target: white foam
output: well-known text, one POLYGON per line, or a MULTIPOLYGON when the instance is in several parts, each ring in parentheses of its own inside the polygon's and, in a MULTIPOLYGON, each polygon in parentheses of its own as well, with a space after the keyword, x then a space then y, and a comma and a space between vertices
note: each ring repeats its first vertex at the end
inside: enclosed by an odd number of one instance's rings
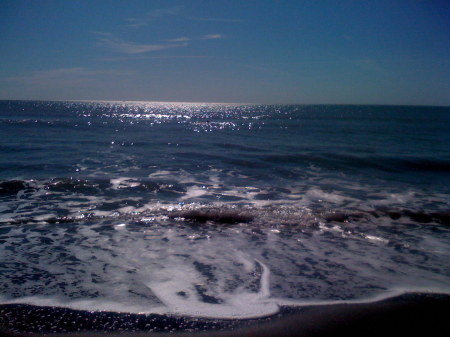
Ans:
POLYGON ((128 214, 134 212, 136 212, 137 211, 135 207, 131 206, 127 206, 117 209, 118 212, 122 214, 128 214))
POLYGON ((236 207, 232 211, 248 213, 255 217, 255 222, 246 225, 218 226, 188 226, 167 217, 169 211, 221 207, 217 204, 188 203, 184 205, 153 202, 145 206, 146 213, 140 214, 143 223, 136 222, 134 218, 117 218, 97 219, 87 225, 73 226, 58 226, 41 224, 28 227, 26 233, 21 226, 10 226, 5 245, 0 245, 0 260, 16 263, 9 276, 0 279, 13 293, 22 295, 20 299, 2 298, 2 302, 62 306, 76 309, 155 313, 209 317, 236 318, 265 316, 277 312, 279 305, 311 305, 366 302, 399 294, 403 292, 420 291, 448 293, 448 269, 444 262, 448 260, 448 241, 446 236, 412 230, 404 237, 361 221, 353 234, 343 237, 351 229, 351 224, 330 227, 319 222, 320 233, 315 226, 297 226, 303 224, 317 223, 310 210, 302 207, 278 206, 256 209, 249 205, 236 207), (41 270, 46 279, 29 279, 23 284, 17 285, 8 280, 25 274, 29 267, 41 270), (56 247, 75 263, 69 265, 47 253, 56 247), (405 253, 396 249, 401 245, 413 245, 419 253, 405 253), (86 294, 99 294, 94 298, 75 300, 68 298, 66 294, 82 297, 86 294), (44 237, 54 240, 44 245, 39 242, 44 237), (48 295, 39 297, 29 297, 37 291, 48 295), (217 300, 218 304, 210 302, 203 294, 217 300), (116 230, 103 230, 109 225, 116 230), (292 223, 294 227, 282 225, 292 223))
MULTIPOLYGON (((262 269, 262 273, 260 281, 260 290, 257 292, 250 292, 241 290, 232 294, 228 293, 221 293, 219 297, 222 303, 216 304, 206 303, 197 297, 195 287, 199 281, 196 275, 196 271, 185 266, 179 268, 171 278, 160 282, 155 282, 148 284, 159 300, 165 304, 170 314, 193 316, 200 317, 223 318, 251 318, 271 315, 277 312, 279 308, 277 304, 269 298, 270 294, 269 283, 270 272, 267 266, 259 261, 254 261, 260 265, 262 269), (179 295, 179 293, 190 294, 186 298, 179 295)), ((244 263, 248 266, 250 263, 248 260, 244 263)), ((242 253, 240 256, 243 259, 242 253)))
POLYGON ((157 171, 148 175, 149 178, 161 178, 172 177, 174 176, 174 172, 165 170, 160 170, 158 171, 157 171))
POLYGON ((149 312, 149 307, 138 304, 124 303, 100 298, 88 300, 69 300, 65 298, 36 296, 29 296, 20 298, 8 299, 0 297, 0 304, 24 304, 40 306, 51 306, 64 308, 68 308, 76 310, 99 311, 108 311, 132 313, 147 313, 164 314, 168 313, 167 308, 159 306, 154 306, 149 312))
POLYGON ((310 200, 315 201, 325 201, 337 204, 343 204, 345 201, 354 200, 354 199, 347 196, 343 196, 341 193, 335 192, 332 193, 326 192, 319 188, 311 188, 306 192, 305 197, 310 200))
MULTIPOLYGON (((93 215, 95 216, 102 217, 106 217, 111 216, 112 212, 110 211, 103 211, 95 210, 95 208, 92 212, 93 215)), ((75 213, 71 216, 75 217, 77 214, 75 213)))
POLYGON ((400 205, 404 205, 410 203, 417 198, 415 191, 403 191, 405 192, 393 193, 385 193, 387 192, 382 193, 380 192, 371 194, 371 197, 377 197, 380 199, 371 201, 371 204, 377 206, 385 206, 400 205))
POLYGON ((378 243, 388 244, 389 242, 389 240, 385 239, 384 238, 373 235, 365 235, 365 238, 370 241, 378 243))
POLYGON ((136 187, 141 185, 141 183, 136 181, 133 178, 121 177, 120 178, 112 179, 110 181, 112 188, 118 190, 116 189, 129 188, 136 187))
POLYGON ((185 194, 179 199, 182 200, 194 199, 205 195, 209 193, 208 192, 205 186, 200 186, 202 187, 196 186, 189 186, 185 194))
MULTIPOLYGON (((180 316, 186 315, 190 317, 205 318, 236 319, 258 318, 272 315, 278 313, 280 306, 307 307, 330 305, 351 304, 368 304, 411 293, 424 294, 439 294, 450 295, 450 290, 442 288, 425 287, 407 288, 400 287, 391 289, 373 296, 351 300, 298 300, 278 298, 269 298, 254 296, 253 294, 245 293, 228 298, 226 304, 219 304, 195 303, 191 301, 187 304, 183 303, 177 306, 178 301, 174 300, 170 307, 157 305, 150 307, 145 305, 119 302, 99 298, 90 300, 70 300, 53 297, 32 296, 10 299, 0 296, 0 305, 9 304, 24 304, 40 306, 52 306, 77 310, 96 311, 109 311, 126 313, 149 314, 164 314, 180 316), (194 305, 194 307, 188 307, 188 305, 194 305)), ((166 297, 166 301, 172 299, 166 297)))
POLYGON ((56 217, 56 215, 54 214, 44 214, 36 216, 33 219, 36 221, 45 221, 56 217))

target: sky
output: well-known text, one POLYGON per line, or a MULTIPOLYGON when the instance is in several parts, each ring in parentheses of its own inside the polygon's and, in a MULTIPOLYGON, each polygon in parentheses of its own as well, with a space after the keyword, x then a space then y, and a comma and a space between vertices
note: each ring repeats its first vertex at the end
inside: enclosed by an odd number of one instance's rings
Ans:
POLYGON ((0 99, 79 100, 122 100, 143 101, 317 104, 371 104, 450 105, 450 1, 346 0, 271 0, 149 1, 51 0, 0 0, 0 99))

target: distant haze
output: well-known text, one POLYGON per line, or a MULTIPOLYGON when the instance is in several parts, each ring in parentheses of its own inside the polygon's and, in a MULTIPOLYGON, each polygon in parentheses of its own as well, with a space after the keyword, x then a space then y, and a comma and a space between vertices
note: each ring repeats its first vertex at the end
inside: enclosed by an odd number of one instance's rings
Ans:
POLYGON ((0 99, 79 100, 119 100, 274 103, 450 105, 450 31, 449 27, 450 5, 448 1, 381 0, 373 1, 326 0, 316 1, 287 0, 283 1, 101 1, 97 0, 71 1, 39 1, 1 0, 0 5, 0 99))

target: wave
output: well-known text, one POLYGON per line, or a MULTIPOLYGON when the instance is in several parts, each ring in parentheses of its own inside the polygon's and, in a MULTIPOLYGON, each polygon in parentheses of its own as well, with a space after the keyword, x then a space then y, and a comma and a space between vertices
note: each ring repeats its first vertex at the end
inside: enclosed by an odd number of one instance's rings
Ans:
POLYGON ((401 159, 397 161, 398 165, 408 169, 427 172, 446 172, 446 173, 450 172, 450 159, 401 159))
POLYGON ((306 166, 311 165, 316 165, 320 167, 348 167, 357 168, 363 170, 369 168, 390 172, 403 172, 407 170, 426 172, 450 172, 450 159, 424 158, 405 158, 390 156, 360 156, 347 154, 325 153, 316 153, 267 155, 259 157, 263 161, 278 164, 294 165, 299 164, 306 166))
POLYGON ((232 224, 247 223, 251 222, 255 219, 255 215, 248 211, 239 211, 235 209, 228 208, 222 207, 217 208, 207 208, 173 212, 170 216, 172 218, 182 218, 187 220, 201 223, 210 222, 225 224, 232 224))
MULTIPOLYGON (((116 201, 105 201, 97 204, 95 208, 83 211, 72 211, 73 216, 69 214, 56 216, 50 213, 47 215, 39 213, 35 215, 24 215, 17 217, 0 219, 0 225, 38 224, 43 223, 53 224, 78 223, 97 221, 109 218, 115 221, 121 220, 146 223, 150 219, 155 222, 167 223, 168 219, 174 220, 177 224, 184 223, 204 226, 209 224, 222 225, 239 225, 246 224, 259 227, 284 226, 312 227, 319 228, 321 223, 331 224, 336 223, 349 225, 354 224, 363 224, 367 227, 378 219, 384 220, 385 224, 408 221, 412 224, 450 226, 450 212, 446 211, 436 212, 428 212, 420 210, 402 209, 397 208, 336 210, 330 211, 314 210, 304 207, 289 206, 285 205, 256 207, 247 205, 231 204, 200 204, 196 203, 184 204, 162 204, 157 202, 143 205, 132 199, 124 199, 116 201)), ((10 190, 0 190, 0 196, 10 193, 15 193, 15 188, 24 186, 19 183, 10 190)), ((81 183, 79 189, 86 189, 81 183)))
POLYGON ((319 222, 358 222, 380 218, 387 222, 408 220, 414 223, 425 224, 450 225, 450 215, 446 195, 428 195, 414 191, 405 191, 401 193, 393 193, 388 190, 374 193, 369 186, 353 186, 348 184, 346 194, 341 191, 328 191, 315 186, 313 181, 305 182, 305 186, 267 187, 232 186, 227 184, 227 177, 209 176, 210 181, 199 181, 197 177, 169 171, 159 171, 144 179, 123 177, 107 179, 103 178, 55 178, 48 180, 0 180, 0 197, 3 203, 4 209, 0 211, 0 223, 34 223, 44 221, 50 223, 63 223, 114 217, 137 219, 141 217, 151 217, 177 219, 192 222, 203 223, 207 222, 229 224, 245 223, 263 226, 277 224, 310 226, 319 222), (21 207, 25 202, 28 207, 21 207))
POLYGON ((445 211, 439 212, 431 212, 417 211, 405 209, 375 209, 372 210, 356 211, 355 210, 344 212, 335 211, 331 213, 327 213, 323 214, 323 218, 328 222, 338 222, 342 223, 356 221, 370 217, 378 218, 383 217, 387 217, 393 220, 398 220, 402 218, 407 218, 415 223, 427 224, 428 223, 433 223, 450 226, 450 212, 445 211))

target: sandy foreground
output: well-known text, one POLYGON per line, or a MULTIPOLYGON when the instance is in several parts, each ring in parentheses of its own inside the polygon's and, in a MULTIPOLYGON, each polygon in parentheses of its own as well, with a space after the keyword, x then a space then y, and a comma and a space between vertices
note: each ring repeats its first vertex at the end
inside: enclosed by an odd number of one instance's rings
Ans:
POLYGON ((192 318, 172 319, 165 316, 155 315, 148 319, 152 327, 158 327, 157 331, 149 332, 149 328, 139 328, 139 324, 132 325, 140 319, 141 327, 146 318, 142 318, 143 315, 128 315, 116 313, 104 313, 100 316, 96 313, 46 307, 39 307, 24 305, 0 305, 0 335, 5 337, 14 336, 64 336, 68 337, 109 336, 168 336, 255 337, 259 336, 270 337, 308 336, 408 336, 450 336, 450 295, 411 293, 375 302, 358 304, 340 304, 297 307, 282 307, 279 314, 261 319, 235 320, 205 320, 192 318), (68 328, 59 318, 63 315, 76 315, 85 322, 81 331, 76 331, 77 327, 68 328), (110 325, 108 320, 118 320, 122 320, 116 329, 110 325), (164 323, 171 327, 170 332, 164 332, 164 323), (40 324, 45 328, 41 332, 35 328, 40 324), (102 324, 109 327, 106 332, 100 328, 102 324), (50 329, 53 325, 57 329, 50 329), (67 332, 61 332, 64 328, 67 332))

